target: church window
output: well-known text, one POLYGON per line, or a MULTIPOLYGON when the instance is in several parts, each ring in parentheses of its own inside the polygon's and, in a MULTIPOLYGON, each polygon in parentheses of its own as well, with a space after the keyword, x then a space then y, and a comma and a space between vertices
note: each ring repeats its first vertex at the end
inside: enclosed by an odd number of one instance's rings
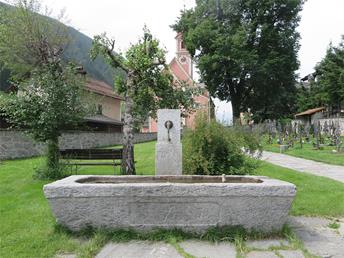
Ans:
POLYGON ((98 115, 102 115, 103 112, 102 109, 103 108, 101 104, 98 104, 97 109, 97 113, 98 115))

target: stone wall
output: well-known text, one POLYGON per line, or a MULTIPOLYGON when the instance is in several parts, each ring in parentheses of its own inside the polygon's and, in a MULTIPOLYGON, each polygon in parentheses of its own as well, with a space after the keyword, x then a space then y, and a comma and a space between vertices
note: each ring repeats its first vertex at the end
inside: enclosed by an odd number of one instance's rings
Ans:
MULTIPOLYGON (((333 124, 331 123, 333 122, 336 124, 334 125, 339 125, 340 131, 342 136, 343 134, 344 136, 344 118, 327 118, 313 119, 312 117, 312 124, 313 124, 317 121, 319 121, 321 126, 323 127, 325 123, 325 122, 329 125, 333 124)), ((310 123, 306 122, 304 122, 308 120, 297 119, 292 121, 295 122, 302 122, 308 124, 310 123)))
POLYGON ((325 122, 329 125, 331 125, 333 121, 335 125, 339 125, 341 133, 341 135, 344 135, 344 118, 321 118, 323 119, 319 119, 321 126, 324 126, 325 122))
POLYGON ((45 148, 44 144, 37 143, 33 141, 30 137, 26 136, 22 133, 17 131, 12 131, 0 130, 0 160, 8 159, 21 158, 35 156, 40 155, 44 152, 45 148))
MULTIPOLYGON (((46 147, 45 144, 35 142, 28 136, 19 131, 0 130, 0 160, 20 158, 23 158, 41 155, 44 153, 46 147)), ((123 133, 85 132, 65 132, 59 139, 60 149, 82 149, 100 147, 122 144, 123 133)), ((156 133, 136 133, 134 136, 134 143, 146 142, 149 141, 156 140, 157 137, 156 133)))

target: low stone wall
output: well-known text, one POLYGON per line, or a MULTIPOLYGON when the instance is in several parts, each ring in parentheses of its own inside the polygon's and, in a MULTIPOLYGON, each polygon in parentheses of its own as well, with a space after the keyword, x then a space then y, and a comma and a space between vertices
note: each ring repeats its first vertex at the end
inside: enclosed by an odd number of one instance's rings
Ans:
POLYGON ((338 124, 340 128, 341 135, 344 135, 344 118, 321 118, 323 119, 319 119, 321 126, 324 126, 325 122, 329 125, 331 125, 333 121, 336 126, 338 124))
MULTIPOLYGON (((60 149, 83 149, 121 144, 123 140, 123 133, 113 133, 91 132, 67 132, 62 135, 59 140, 60 149)), ((158 134, 154 133, 134 133, 134 143, 138 143, 156 140, 158 134)))
MULTIPOLYGON (((46 149, 46 145, 42 143, 37 143, 28 136, 23 133, 24 132, 16 131, 0 130, 0 160, 22 158, 42 155, 46 149)), ((59 139, 60 149, 83 149, 107 146, 122 144, 123 134, 121 133, 86 132, 65 132, 59 139)), ((134 143, 138 143, 156 140, 157 136, 156 133, 136 133, 134 136, 134 143)))
POLYGON ((40 155, 45 151, 45 145, 41 143, 37 143, 27 136, 21 132, 15 131, 0 131, 0 160, 20 158, 29 157, 40 155))

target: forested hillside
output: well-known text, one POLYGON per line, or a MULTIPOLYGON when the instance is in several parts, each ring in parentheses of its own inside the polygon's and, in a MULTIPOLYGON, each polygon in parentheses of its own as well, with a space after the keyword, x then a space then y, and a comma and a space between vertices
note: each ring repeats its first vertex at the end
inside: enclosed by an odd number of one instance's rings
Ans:
MULTIPOLYGON (((95 61, 91 61, 89 56, 89 52, 92 45, 92 39, 82 33, 71 27, 67 27, 70 34, 71 42, 67 47, 64 54, 64 59, 67 61, 72 61, 79 65, 82 65, 87 72, 89 76, 107 83, 110 85, 113 85, 113 73, 111 69, 101 58, 97 58, 95 61)), ((8 82, 10 75, 9 71, 2 70, 0 66, 0 90, 4 90, 8 88, 9 84, 8 82)), ((0 1, 0 9, 6 5, 0 1)))

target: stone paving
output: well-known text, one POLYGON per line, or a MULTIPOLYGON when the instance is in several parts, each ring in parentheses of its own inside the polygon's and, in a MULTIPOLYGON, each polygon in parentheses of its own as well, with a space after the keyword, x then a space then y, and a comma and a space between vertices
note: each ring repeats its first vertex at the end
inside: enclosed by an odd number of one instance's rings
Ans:
POLYGON ((183 258, 183 256, 179 254, 177 250, 172 246, 163 242, 156 242, 136 241, 132 241, 127 243, 110 243, 106 245, 96 257, 97 258, 157 258, 183 258))
POLYGON ((235 257, 236 255, 236 250, 234 245, 229 243, 223 243, 225 242, 215 244, 207 242, 201 241, 185 241, 179 244, 179 246, 187 253, 193 255, 191 256, 200 257, 222 258, 228 258, 235 257))
POLYGON ((319 176, 321 176, 336 180, 344 183, 344 166, 331 165, 323 163, 305 159, 294 157, 288 155, 270 152, 264 151, 262 155, 262 160, 267 161, 276 165, 288 168, 295 170, 299 172, 305 172, 313 174, 319 176))
POLYGON ((333 229, 328 226, 332 221, 327 219, 314 217, 290 217, 288 223, 301 241, 303 242, 305 248, 311 253, 317 256, 327 258, 344 258, 344 236, 343 232, 344 222, 344 217, 335 222, 341 226, 337 229, 333 229))
POLYGON ((341 226, 336 229, 329 228, 329 224, 334 221, 325 218, 309 217, 290 217, 288 223, 295 233, 298 239, 302 241, 303 245, 295 245, 295 243, 290 243, 285 239, 272 239, 248 241, 244 244, 244 254, 237 253, 237 249, 234 244, 227 242, 222 242, 216 244, 204 241, 188 240, 183 242, 177 243, 177 249, 172 245, 162 242, 132 241, 128 243, 108 243, 95 258, 165 258, 194 257, 199 258, 203 257, 212 258, 235 258, 239 257, 254 258, 311 258, 315 257, 326 258, 344 258, 344 218, 335 221, 341 226))

